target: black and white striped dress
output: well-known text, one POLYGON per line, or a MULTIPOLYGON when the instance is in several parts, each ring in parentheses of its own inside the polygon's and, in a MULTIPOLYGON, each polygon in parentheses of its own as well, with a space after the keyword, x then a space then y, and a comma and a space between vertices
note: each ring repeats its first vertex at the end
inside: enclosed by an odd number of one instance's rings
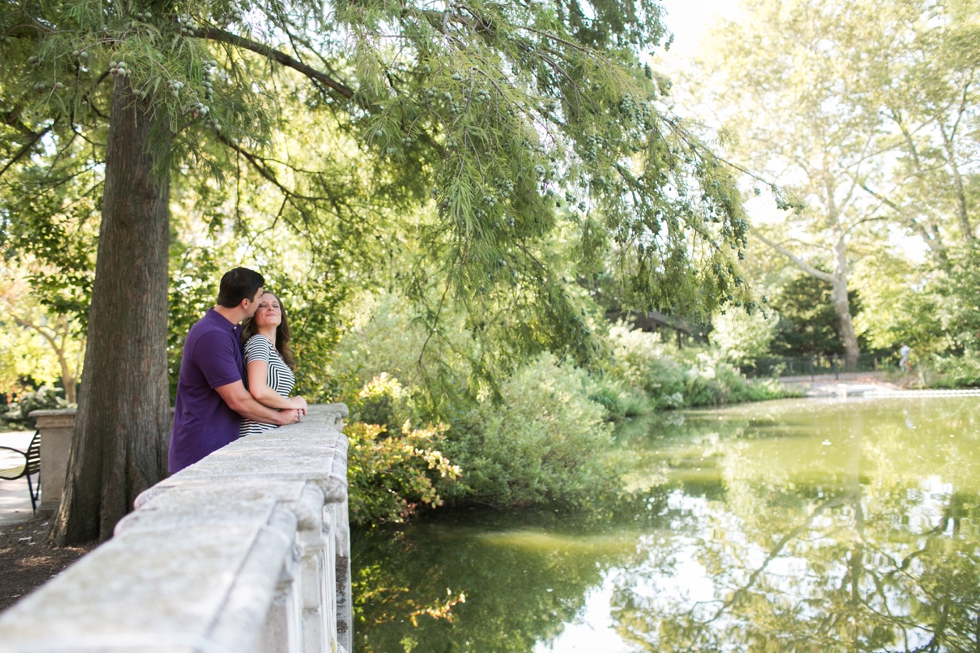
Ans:
MULTIPOLYGON (((285 363, 268 338, 260 334, 255 334, 244 345, 244 360, 246 367, 252 361, 264 361, 268 364, 267 385, 283 397, 288 398, 295 384, 295 378, 293 372, 285 363)), ((277 428, 277 425, 256 422, 243 417, 240 434, 242 436, 253 435, 277 428)))

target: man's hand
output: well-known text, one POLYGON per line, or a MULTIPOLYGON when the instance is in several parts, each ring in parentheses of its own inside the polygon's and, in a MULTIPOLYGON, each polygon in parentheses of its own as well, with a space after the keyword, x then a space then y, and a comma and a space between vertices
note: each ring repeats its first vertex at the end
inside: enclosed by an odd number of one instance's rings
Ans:
POLYGON ((260 423, 282 425, 299 422, 302 418, 301 412, 295 409, 289 409, 282 411, 267 407, 259 402, 246 390, 242 381, 236 382, 215 388, 215 389, 229 407, 243 417, 260 423))
POLYGON ((290 424, 302 422, 303 412, 297 409, 289 409, 287 410, 279 411, 278 415, 279 419, 276 423, 280 426, 290 424))

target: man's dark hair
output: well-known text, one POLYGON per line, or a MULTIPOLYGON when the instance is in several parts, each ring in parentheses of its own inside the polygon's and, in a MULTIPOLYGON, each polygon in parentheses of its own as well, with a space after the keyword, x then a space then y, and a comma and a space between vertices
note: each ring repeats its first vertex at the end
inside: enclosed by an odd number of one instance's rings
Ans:
POLYGON ((227 308, 236 308, 243 299, 253 300, 258 290, 264 286, 265 282, 263 276, 257 272, 246 268, 238 267, 224 274, 220 282, 217 304, 227 308))

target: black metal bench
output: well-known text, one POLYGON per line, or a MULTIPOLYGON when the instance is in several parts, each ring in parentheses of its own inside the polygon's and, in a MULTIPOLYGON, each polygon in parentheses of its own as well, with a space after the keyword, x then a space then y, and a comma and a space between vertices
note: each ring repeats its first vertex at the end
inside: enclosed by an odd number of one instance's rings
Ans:
POLYGON ((34 514, 36 514, 37 504, 40 493, 40 444, 41 440, 40 431, 36 431, 26 452, 10 447, 0 446, 0 449, 13 452, 24 457, 24 466, 16 475, 9 475, 10 470, 0 470, 0 480, 15 480, 26 477, 34 514), (37 484, 32 483, 32 475, 37 475, 37 484))

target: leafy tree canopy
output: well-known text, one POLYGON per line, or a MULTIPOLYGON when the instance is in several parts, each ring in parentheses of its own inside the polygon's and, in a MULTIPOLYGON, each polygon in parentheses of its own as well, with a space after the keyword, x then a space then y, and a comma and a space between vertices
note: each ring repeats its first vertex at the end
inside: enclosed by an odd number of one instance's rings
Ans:
MULTIPOLYGON (((46 304, 84 314, 91 281, 111 93, 124 92, 134 110, 158 114, 152 146, 159 170, 173 173, 172 211, 206 223, 203 235, 173 224, 172 264, 218 273, 194 257, 224 234, 241 260, 265 261, 283 286, 308 285, 301 306, 332 308, 350 288, 383 283, 399 286, 435 335, 451 302, 472 316, 469 325, 478 336, 518 356, 549 348, 587 360, 593 347, 573 279, 615 278, 625 303, 703 317, 726 302, 753 304, 735 265, 748 228, 730 172, 663 105, 669 84, 642 63, 645 52, 667 39, 655 1, 436 4, 423 2, 203 2, 70 0, 0 5, 0 217, 6 255, 39 257, 46 264, 36 280, 46 304), (284 252, 284 233, 299 237, 303 244, 284 252)), ((194 275, 174 276, 170 318, 183 326, 193 316, 180 303, 207 294, 194 275)))

